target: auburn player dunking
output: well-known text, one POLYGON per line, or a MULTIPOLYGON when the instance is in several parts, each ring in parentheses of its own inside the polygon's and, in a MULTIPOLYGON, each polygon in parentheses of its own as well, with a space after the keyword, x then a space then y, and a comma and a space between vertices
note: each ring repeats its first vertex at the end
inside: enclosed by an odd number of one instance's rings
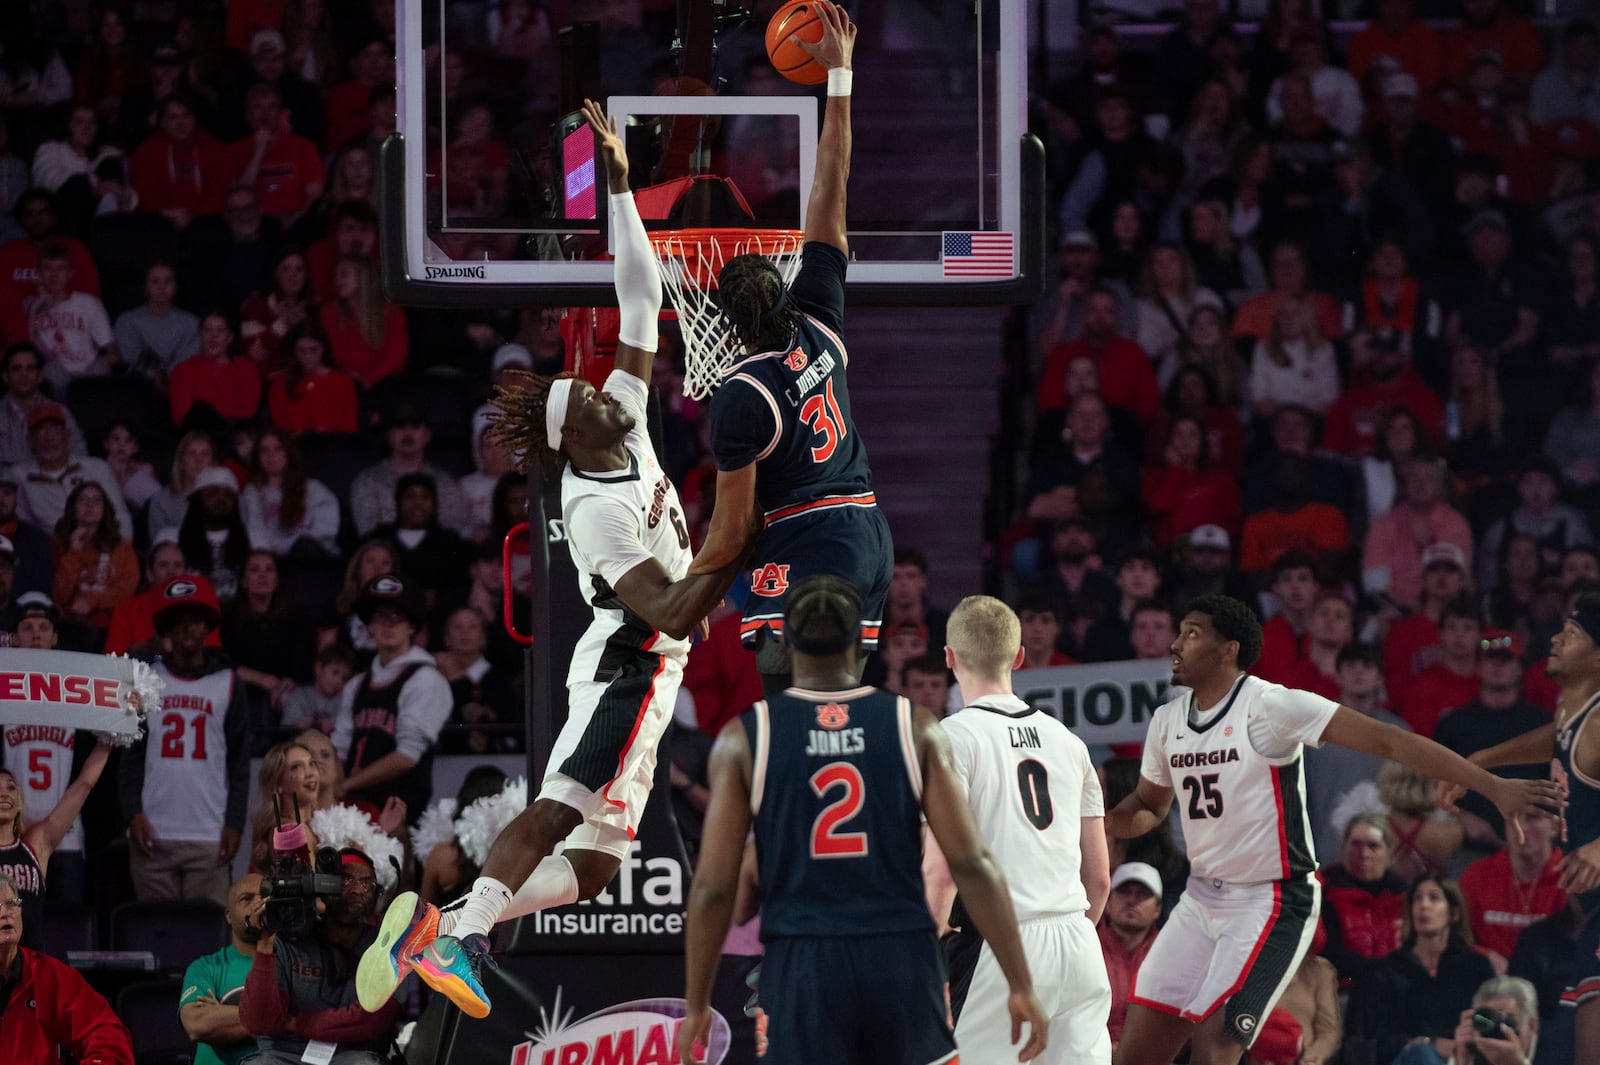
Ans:
MULTIPOLYGON (((1580 595, 1562 629, 1552 638, 1546 673, 1562 687, 1555 722, 1471 756, 1473 762, 1486 767, 1535 763, 1550 760, 1552 773, 1567 795, 1559 843, 1565 852, 1561 862, 1560 887, 1576 896, 1585 916, 1575 950, 1573 970, 1561 997, 1562 1015, 1572 1010, 1574 1065, 1600 1065, 1600 595, 1580 595)), ((1450 807, 1460 791, 1442 788, 1441 803, 1450 807)))
POLYGON ((1190 689, 1158 709, 1149 726, 1138 788, 1106 816, 1112 836, 1139 837, 1164 820, 1177 796, 1192 870, 1188 886, 1136 977, 1122 1040, 1116 1049, 1116 1065, 1171 1061, 1187 1040, 1196 1065, 1235 1065, 1300 965, 1314 932, 1320 900, 1301 766, 1303 745, 1336 744, 1406 764, 1427 776, 1472 788, 1495 803, 1509 824, 1559 807, 1559 790, 1552 782, 1499 779, 1430 740, 1373 719, 1312 693, 1282 687, 1243 673, 1261 653, 1261 626, 1244 602, 1210 594, 1193 601, 1172 646, 1173 683, 1190 689))
POLYGON ((944 966, 920 878, 923 815, 942 848, 967 908, 986 935, 1008 983, 1011 1041, 1030 1028, 1018 1060, 1030 1060, 1046 1047, 1048 1022, 1034 994, 1006 884, 972 821, 950 767, 949 741, 935 720, 894 694, 857 685, 862 599, 840 578, 820 574, 801 582, 788 598, 784 629, 793 660, 795 686, 756 705, 721 731, 709 764, 712 796, 686 912, 687 1016, 679 1035, 680 1060, 694 1063, 711 1023, 709 1000, 720 951, 728 928, 745 840, 753 820, 762 902, 763 963, 758 1002, 766 1020, 766 1062, 783 1063, 930 1065, 958 1060, 948 1015, 944 966))
POLYGON ((744 643, 754 649, 769 694, 788 684, 788 659, 779 640, 787 598, 796 582, 818 572, 840 576, 862 591, 865 608, 861 639, 868 650, 875 647, 893 567, 891 536, 873 495, 865 447, 853 418, 846 376, 848 356, 841 338, 848 248, 844 196, 851 152, 850 67, 856 29, 841 7, 823 1, 814 5, 824 30, 816 45, 792 39, 829 70, 828 98, 806 218, 805 242, 799 274, 787 289, 774 265, 761 255, 741 255, 727 262, 718 279, 719 306, 743 351, 725 371, 710 405, 711 441, 717 464, 717 515, 690 573, 711 572, 733 561, 744 545, 744 518, 758 503, 767 524, 754 555, 752 586, 742 625, 744 643))
POLYGON ((538 460, 561 482, 561 511, 583 595, 594 617, 574 651, 568 674, 569 714, 553 747, 538 796, 497 838, 470 893, 438 911, 409 891, 390 904, 376 942, 364 954, 356 976, 360 1002, 376 1011, 411 969, 472 1017, 485 1017, 491 1007, 478 973, 489 949, 487 934, 495 922, 594 897, 616 876, 649 796, 660 738, 671 718, 693 629, 725 595, 744 554, 709 575, 690 576, 690 539, 676 490, 656 460, 646 425, 646 404, 661 301, 660 278, 628 181, 628 162, 621 139, 598 105, 586 100, 582 111, 599 139, 610 188, 617 293, 621 319, 615 368, 602 391, 565 374, 541 390, 527 374, 522 385, 496 391, 493 432, 524 462, 538 460))

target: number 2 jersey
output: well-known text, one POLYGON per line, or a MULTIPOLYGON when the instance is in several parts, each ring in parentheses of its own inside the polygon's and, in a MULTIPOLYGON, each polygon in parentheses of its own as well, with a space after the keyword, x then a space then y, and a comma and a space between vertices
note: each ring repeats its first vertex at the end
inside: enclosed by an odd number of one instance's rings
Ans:
POLYGON ((1238 678, 1219 706, 1203 713, 1194 706, 1193 692, 1186 690, 1154 712, 1143 753, 1142 775, 1157 785, 1174 789, 1193 876, 1237 885, 1309 876, 1317 868, 1306 802, 1302 754, 1304 745, 1321 746, 1321 736, 1339 704, 1307 691, 1291 689, 1247 675, 1238 678))
POLYGON ((980 832, 1006 876, 1018 920, 1087 912, 1089 902, 1080 877, 1082 818, 1104 816, 1102 792, 1086 746, 1065 725, 1014 696, 986 696, 941 722, 950 739, 952 764, 980 832))
POLYGON ((906 699, 873 687, 823 693, 794 687, 756 704, 740 717, 752 755, 751 804, 763 897, 762 937, 870 935, 932 930, 921 874, 921 770, 914 743, 911 706, 906 699))
POLYGON ((692 558, 687 528, 677 491, 658 463, 647 431, 647 387, 640 378, 619 370, 608 375, 603 391, 617 400, 636 423, 624 440, 631 464, 624 470, 601 473, 582 472, 568 463, 561 482, 561 508, 571 556, 577 570, 581 596, 593 607, 594 619, 579 640, 570 664, 568 684, 609 680, 619 667, 644 652, 685 660, 690 641, 669 637, 627 608, 613 588, 627 572, 653 557, 673 581, 685 578, 692 558))

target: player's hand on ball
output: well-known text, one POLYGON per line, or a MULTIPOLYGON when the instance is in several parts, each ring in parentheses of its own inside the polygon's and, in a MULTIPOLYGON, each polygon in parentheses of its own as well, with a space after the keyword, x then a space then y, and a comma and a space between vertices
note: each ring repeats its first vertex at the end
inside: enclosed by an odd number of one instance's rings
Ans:
POLYGON ((1564 855, 1559 866, 1561 888, 1569 893, 1580 894, 1600 886, 1600 840, 1595 840, 1564 855))
POLYGON ((790 41, 812 57, 818 64, 827 69, 850 69, 857 28, 850 20, 843 7, 820 0, 814 6, 822 26, 822 38, 814 43, 806 41, 797 36, 790 37, 790 41))
POLYGON ((1017 1060, 1023 1062, 1034 1060, 1045 1048, 1047 1043, 1049 1019, 1035 994, 1031 990, 1023 993, 1013 992, 1008 996, 1008 1009, 1011 1019, 1011 1041, 1014 1046, 1021 1040, 1023 1024, 1028 1024, 1028 1039, 1021 1047, 1017 1060))
POLYGON ((628 173, 627 155, 614 118, 609 118, 598 103, 585 98, 580 111, 597 136, 600 150, 609 179, 613 182, 625 180, 628 173))

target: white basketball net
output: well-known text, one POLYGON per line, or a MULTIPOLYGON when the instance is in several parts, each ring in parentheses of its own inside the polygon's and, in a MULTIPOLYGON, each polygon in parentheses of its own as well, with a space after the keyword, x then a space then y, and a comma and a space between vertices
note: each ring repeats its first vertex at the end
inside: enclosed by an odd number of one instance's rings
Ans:
POLYGON ((663 289, 677 311, 686 351, 685 396, 704 401, 720 385, 721 376, 743 350, 719 310, 714 295, 717 277, 727 260, 742 254, 762 254, 772 261, 786 286, 792 282, 799 266, 805 235, 800 231, 702 230, 659 231, 650 235, 657 257, 663 289))

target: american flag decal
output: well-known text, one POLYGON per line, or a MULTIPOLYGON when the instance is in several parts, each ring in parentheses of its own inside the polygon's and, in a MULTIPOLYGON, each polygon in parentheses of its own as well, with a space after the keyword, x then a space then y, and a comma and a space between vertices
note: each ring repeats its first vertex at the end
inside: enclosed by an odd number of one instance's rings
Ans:
POLYGON ((948 278, 986 278, 1009 279, 1015 276, 1015 234, 1008 232, 969 232, 945 231, 942 242, 942 274, 948 278))

